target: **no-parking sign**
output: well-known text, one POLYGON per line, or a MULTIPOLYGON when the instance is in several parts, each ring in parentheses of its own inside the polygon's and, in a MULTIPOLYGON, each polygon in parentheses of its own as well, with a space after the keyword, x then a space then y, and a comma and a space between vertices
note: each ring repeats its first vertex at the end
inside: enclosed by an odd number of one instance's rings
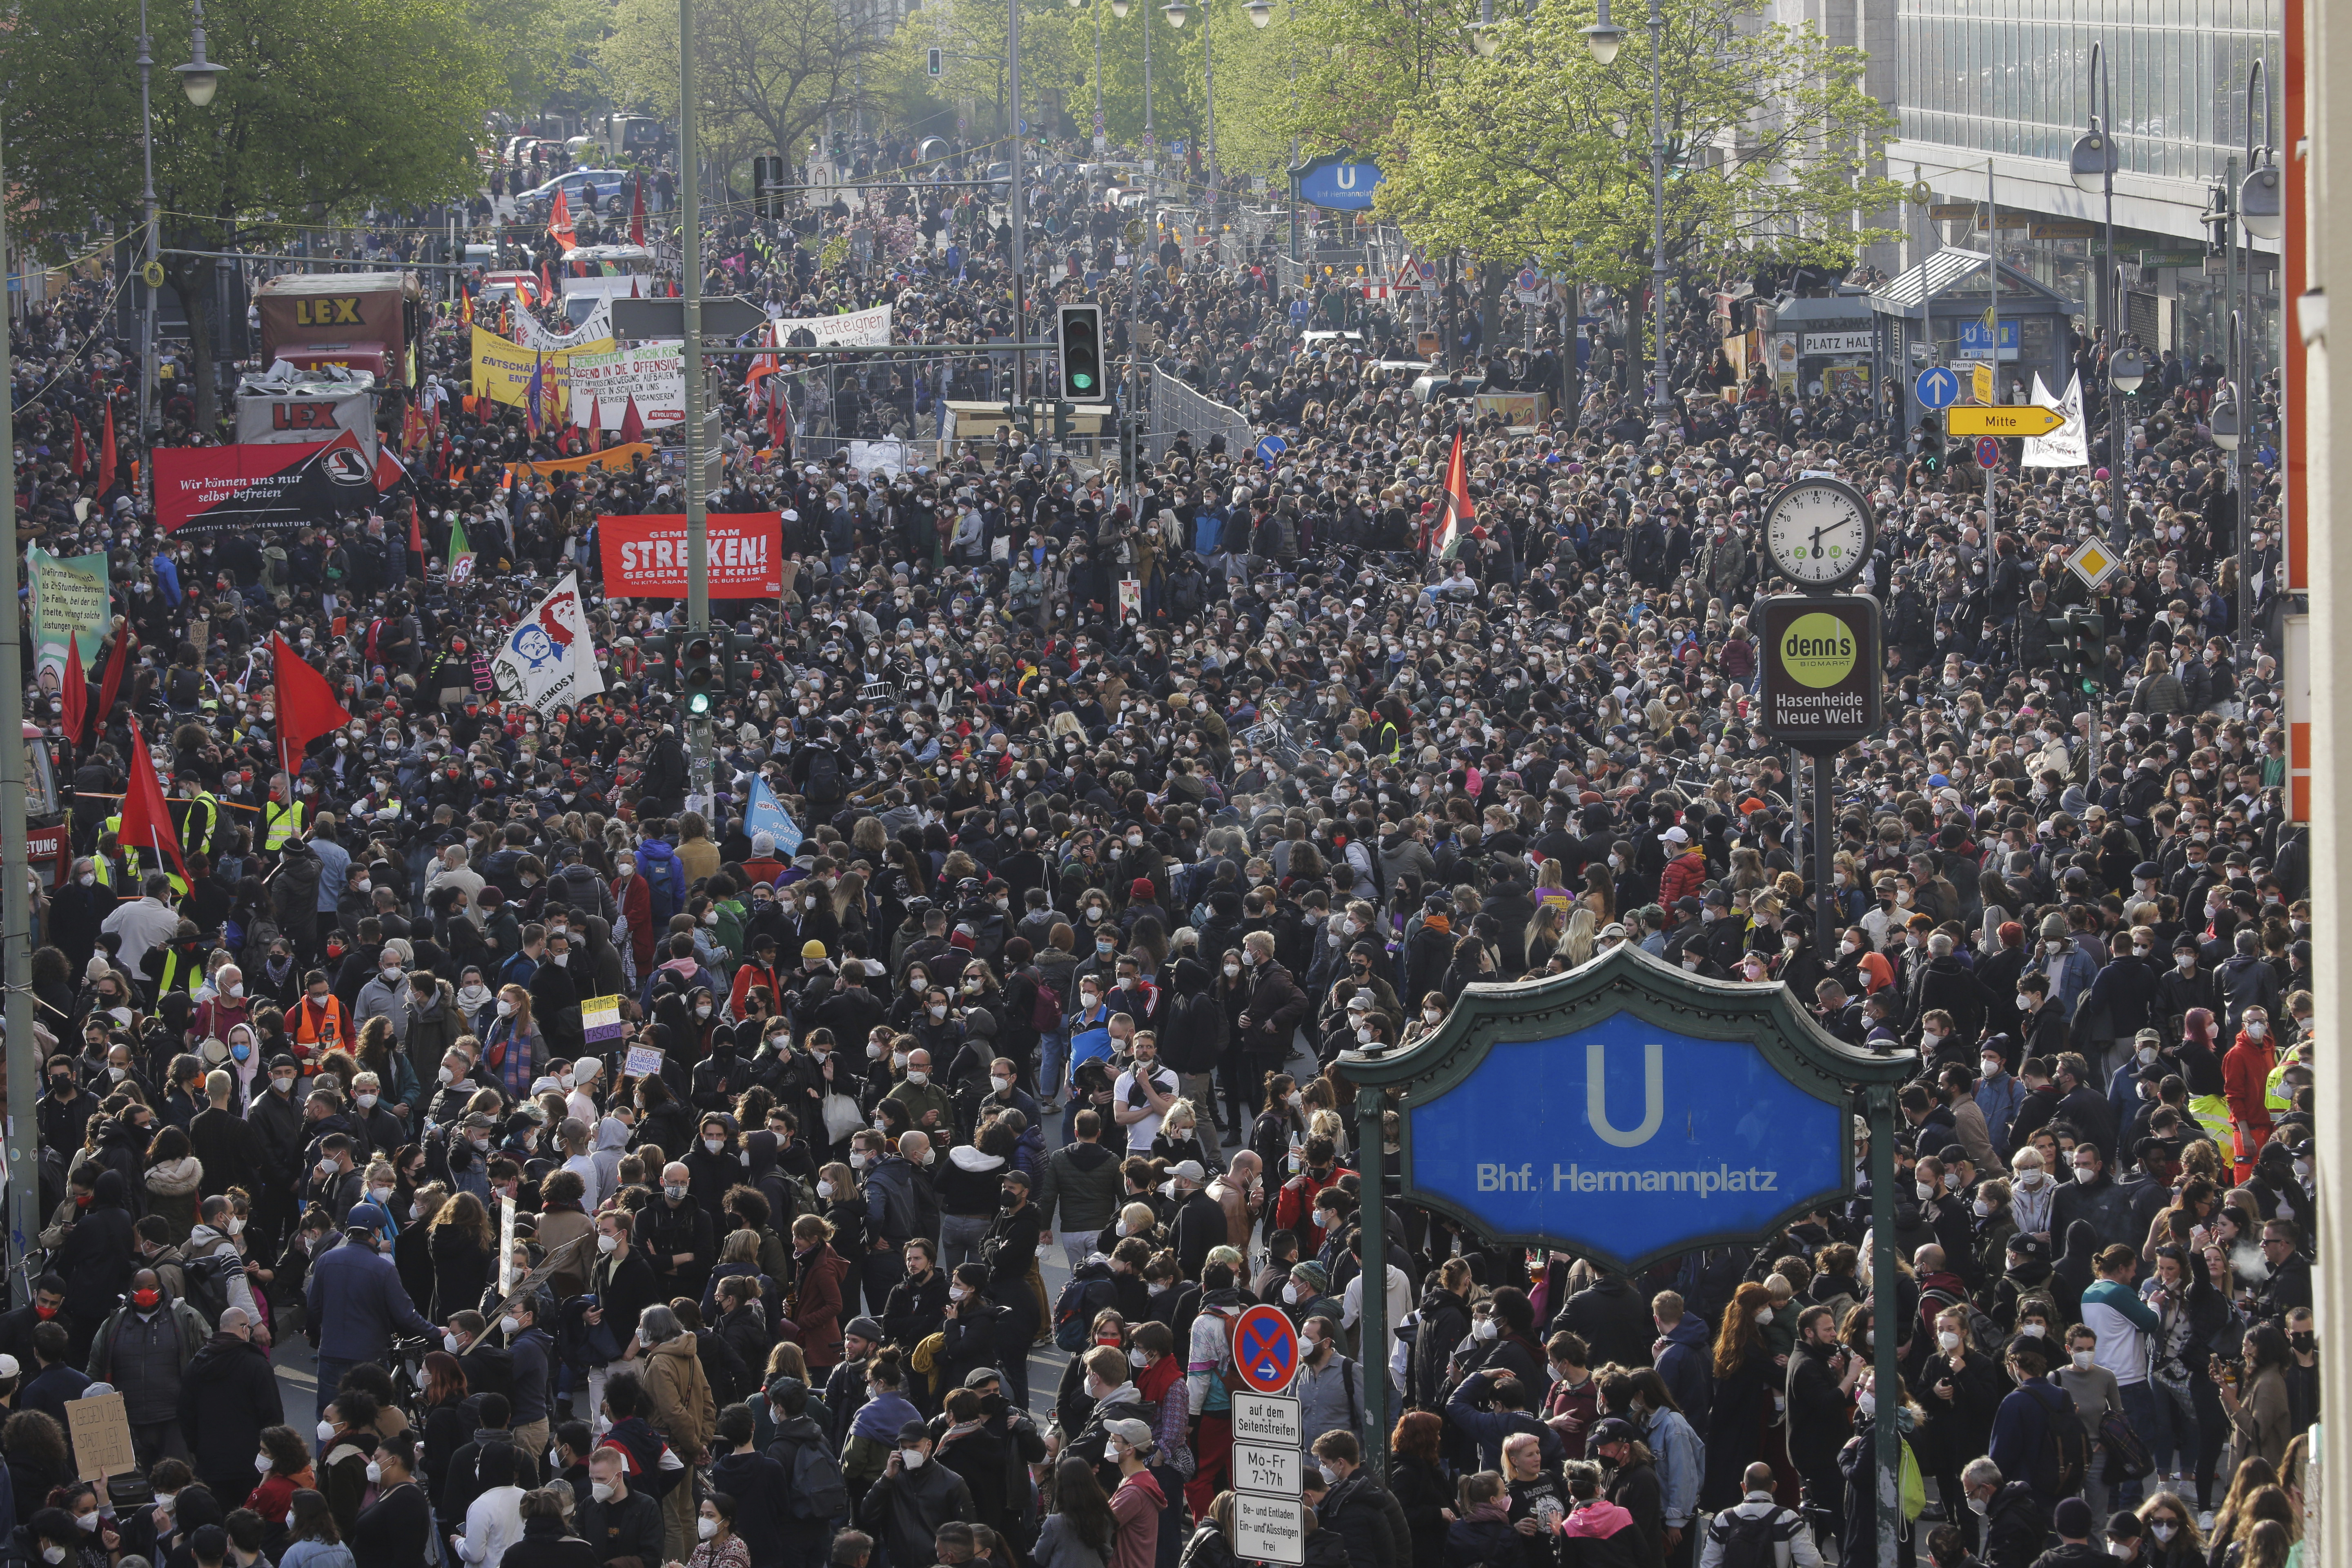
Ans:
POLYGON ((1234 1324, 1232 1352, 1237 1374, 1247 1387, 1261 1394, 1279 1394, 1288 1388, 1298 1369, 1298 1344, 1296 1330, 1279 1308, 1261 1303, 1249 1308, 1238 1316, 1234 1324))

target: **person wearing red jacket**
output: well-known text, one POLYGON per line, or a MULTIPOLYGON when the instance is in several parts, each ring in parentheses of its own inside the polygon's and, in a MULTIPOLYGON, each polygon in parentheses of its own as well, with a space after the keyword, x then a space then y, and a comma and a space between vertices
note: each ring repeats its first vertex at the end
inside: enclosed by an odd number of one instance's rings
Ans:
POLYGON ((612 883, 613 899, 626 927, 626 937, 638 977, 642 979, 654 966, 656 936, 652 921, 649 887, 644 877, 637 875, 634 857, 623 856, 618 858, 619 873, 612 883))
POLYGON ((1338 1166, 1334 1146, 1329 1137, 1318 1134, 1307 1139, 1304 1152, 1305 1167, 1283 1184, 1277 1195, 1274 1228, 1291 1231, 1298 1239, 1301 1258, 1313 1258, 1323 1247, 1323 1227, 1317 1223, 1316 1197, 1344 1176, 1355 1173, 1338 1166))
POLYGON ((1688 831, 1678 825, 1666 829, 1659 837, 1668 847, 1669 858, 1661 875, 1657 902, 1664 908, 1672 909, 1682 897, 1700 895, 1706 879, 1706 858, 1703 851, 1690 842, 1688 831))
POLYGON ((2256 1005, 2246 1007, 2236 1039, 2222 1059, 2224 1092, 2235 1126, 2235 1174, 2241 1184, 2251 1177, 2259 1152, 2272 1132, 2271 1113, 2267 1104, 2268 1079, 2276 1064, 2275 1046, 2270 1037, 2267 1010, 2256 1005))

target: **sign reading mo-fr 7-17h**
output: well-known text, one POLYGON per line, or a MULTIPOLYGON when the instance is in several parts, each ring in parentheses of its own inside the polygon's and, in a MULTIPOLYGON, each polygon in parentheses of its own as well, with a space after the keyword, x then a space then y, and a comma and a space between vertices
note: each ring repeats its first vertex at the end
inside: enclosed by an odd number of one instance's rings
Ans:
POLYGON ((1913 1067, 1910 1054, 1888 1058, 1852 1049, 1815 1027, 1781 987, 1729 984, 1694 977, 1625 943, 1567 973, 1538 982, 1467 987, 1438 1032, 1405 1050, 1349 1058, 1353 1081, 1402 1089, 1401 1198, 1456 1216, 1494 1242, 1562 1248, 1626 1269, 1696 1247, 1760 1239, 1780 1226, 1853 1189, 1853 1090, 1865 1083, 1901 1083, 1913 1067))

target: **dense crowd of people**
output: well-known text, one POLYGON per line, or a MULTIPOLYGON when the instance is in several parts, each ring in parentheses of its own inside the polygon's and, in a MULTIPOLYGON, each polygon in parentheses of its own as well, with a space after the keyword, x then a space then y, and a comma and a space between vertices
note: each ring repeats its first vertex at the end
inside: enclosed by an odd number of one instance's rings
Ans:
MULTIPOLYGON (((2003 473, 1930 469, 1869 404, 1717 375, 1698 280, 1673 299, 1675 416, 1645 409, 1640 308, 1481 365, 1494 384, 1557 391, 1558 413, 1519 427, 1379 363, 1411 322, 1386 301, 1132 254, 1118 206, 1071 173, 1040 180, 1034 299, 1102 298, 1117 351, 1222 396, 1286 444, 1275 458, 1181 437, 1129 476, 1007 436, 866 473, 732 387, 721 511, 779 511, 793 570, 781 598, 717 606, 743 644, 707 721, 680 706, 674 605, 604 596, 598 520, 680 506, 666 469, 510 470, 592 444, 467 395, 456 310, 429 342, 436 423, 379 512, 283 531, 158 531, 129 473, 86 479, 67 432, 98 427, 112 366, 94 292, 17 323, 20 515, 42 549, 109 557, 116 615, 79 707, 45 685, 36 711, 66 795, 71 863, 37 899, 44 1214, 29 1304, 0 1317, 0 1533, 45 1563, 689 1568, 1223 1568, 1247 1561, 1232 1487, 1233 1317, 1253 1301, 1281 1306, 1302 1339, 1304 1556, 1310 1568, 1717 1568, 1876 1559, 1875 1432, 1902 1433, 1902 1562, 2278 1568, 2299 1542, 2315 1390, 2307 837, 2284 816, 2273 482, 2259 467, 2248 539, 2190 384, 2143 396, 2126 468, 2003 473), (1896 1275, 1871 1268, 1870 1186, 1751 1247, 1706 1249, 1633 1277, 1508 1247, 1393 1200, 1381 1275, 1393 1342, 1363 1343, 1362 1182, 1397 1154, 1361 1148, 1344 1051, 1422 1039, 1474 983, 1538 982, 1626 942, 1687 973, 1788 988, 1828 1036, 1918 1058, 1895 1144, 1896 1275), (1755 701, 1762 510, 1799 471, 1841 474, 1873 500, 1887 647, 1885 733, 1833 761, 1834 816, 1811 821, 1755 701), (560 571, 581 571, 603 692, 541 710, 499 699, 485 658, 560 571), (349 718, 296 754, 283 745, 271 638, 325 678, 349 718), (136 1472, 80 1480, 70 1405, 121 1393, 136 1472), (181 861, 117 832, 140 744, 173 802, 181 861), (2073 606, 2105 617, 2106 654, 2088 688, 2056 670, 2050 618, 2073 606), (297 1339, 316 1353, 315 1432, 289 1420, 278 1369, 297 1339), (1452 552, 1434 544, 1456 439, 1474 512, 1452 552), (2064 563, 2095 537, 2126 563, 2095 595, 2064 563), (1877 1316, 1898 1341, 1902 1387, 1872 1376, 1877 1316), (2240 573, 2261 572, 2256 626, 2236 625, 2240 573), (1375 1377, 1395 1429, 1365 1427, 1375 1377)), ((826 247, 867 215, 818 208, 778 230, 713 224, 713 282, 804 314, 893 302, 905 342, 981 342, 1010 322, 1003 237, 954 203, 894 191, 916 245, 884 267, 826 247)), ((889 396, 955 395, 917 366, 889 396)))

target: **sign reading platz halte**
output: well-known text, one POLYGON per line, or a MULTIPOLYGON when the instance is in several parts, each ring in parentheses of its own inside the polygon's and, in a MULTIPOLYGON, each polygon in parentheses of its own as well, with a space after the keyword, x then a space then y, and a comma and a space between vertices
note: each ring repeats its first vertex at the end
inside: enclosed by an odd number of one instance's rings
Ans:
POLYGON ((1697 1247, 1755 1240, 1853 1190, 1853 1089, 1861 1083, 1903 1081, 1911 1059, 1860 1053, 1818 1030, 1781 988, 1705 981, 1623 944, 1567 973, 1538 982, 1468 987, 1438 1032, 1406 1050, 1349 1058, 1352 1079, 1402 1089, 1401 1198, 1460 1218, 1495 1244, 1559 1247, 1625 1269, 1697 1247))

